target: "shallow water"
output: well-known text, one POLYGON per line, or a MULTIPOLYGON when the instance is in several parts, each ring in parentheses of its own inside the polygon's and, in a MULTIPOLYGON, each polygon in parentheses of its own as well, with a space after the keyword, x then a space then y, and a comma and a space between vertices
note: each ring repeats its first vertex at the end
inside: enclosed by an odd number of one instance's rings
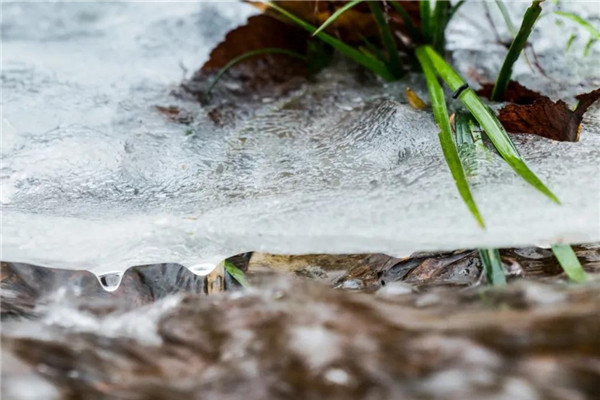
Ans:
MULTIPOLYGON (((559 143, 524 135, 514 137, 518 147, 533 169, 564 202, 559 208, 515 176, 497 157, 482 167, 473 189, 489 229, 480 231, 459 197, 444 163, 430 112, 413 110, 402 95, 407 84, 423 95, 423 82, 413 75, 403 82, 388 85, 369 79, 357 86, 356 70, 338 65, 321 73, 314 81, 283 97, 239 104, 237 116, 223 126, 215 124, 198 105, 170 96, 171 91, 205 61, 209 51, 231 27, 243 22, 254 9, 240 3, 10 3, 2 3, 3 67, 2 189, 3 221, 2 259, 63 268, 87 269, 99 273, 150 263, 175 262, 207 273, 221 258, 246 251, 267 251, 277 253, 384 253, 397 256, 420 250, 547 244, 558 241, 591 242, 600 240, 600 112, 597 106, 586 115, 579 143, 559 143), (189 126, 171 123, 153 107, 174 104, 192 112, 196 120, 189 126)), ((535 40, 537 53, 550 79, 534 74, 523 63, 517 67, 517 78, 535 89, 571 100, 573 95, 600 86, 597 45, 585 59, 580 48, 564 56, 561 41, 573 26, 555 26, 553 17, 545 17, 535 40)), ((472 4, 450 28, 449 39, 456 63, 468 75, 492 76, 504 54, 482 16, 481 4, 472 4)), ((590 4, 580 3, 589 12, 597 12, 590 4)))

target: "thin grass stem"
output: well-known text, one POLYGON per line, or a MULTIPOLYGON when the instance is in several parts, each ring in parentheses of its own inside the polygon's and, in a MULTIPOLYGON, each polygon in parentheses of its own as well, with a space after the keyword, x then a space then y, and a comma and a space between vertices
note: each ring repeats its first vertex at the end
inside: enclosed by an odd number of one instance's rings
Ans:
POLYGON ((334 12, 327 20, 312 33, 312 36, 315 36, 325 29, 332 23, 336 21, 343 13, 364 1, 365 0, 355 0, 347 3, 334 12))
POLYGON ((592 24, 576 14, 567 12, 555 11, 555 14, 570 19, 578 24, 589 32, 596 40, 600 40, 600 30, 596 29, 592 24))
POLYGON ((516 28, 513 23, 509 13, 505 5, 502 0, 495 0, 495 2, 500 11, 500 12, 509 31, 512 37, 514 38, 517 33, 516 28))
POLYGON ((448 20, 451 20, 455 14, 465 2, 465 0, 460 0, 451 8, 449 13, 448 20))
POLYGON ((417 40, 420 36, 420 34, 416 28, 410 16, 403 6, 396 1, 391 1, 390 3, 403 20, 405 25, 406 25, 413 40, 417 40))
MULTIPOLYGON (((324 32, 321 32, 315 35, 317 37, 337 50, 344 55, 378 75, 386 80, 391 81, 395 79, 394 75, 386 67, 385 63, 346 44, 340 40, 324 32)), ((313 33, 318 29, 273 2, 268 2, 267 5, 276 10, 281 14, 310 33, 313 33)))
POLYGON ((246 52, 236 57, 230 61, 217 72, 206 92, 206 96, 209 96, 210 93, 225 73, 234 66, 239 63, 249 58, 261 55, 270 54, 281 54, 301 59, 306 61, 307 57, 299 53, 289 50, 281 48, 264 48, 246 52))
POLYGON ((389 59, 388 68, 394 75, 396 78, 400 78, 403 74, 402 65, 399 57, 395 39, 389 25, 386 20, 383 12, 379 3, 371 1, 368 4, 371 11, 379 28, 383 44, 388 54, 389 59))
POLYGON ((591 47, 595 41, 595 39, 594 38, 590 38, 586 44, 585 48, 584 49, 584 57, 587 57, 589 54, 591 47))
POLYGON ((422 35, 427 43, 431 43, 432 39, 431 14, 431 4, 430 0, 420 0, 420 11, 421 27, 422 35))
POLYGON ((366 47, 370 52, 372 54, 376 57, 381 60, 384 59, 384 56, 380 49, 371 42, 365 37, 361 34, 359 35, 366 47))

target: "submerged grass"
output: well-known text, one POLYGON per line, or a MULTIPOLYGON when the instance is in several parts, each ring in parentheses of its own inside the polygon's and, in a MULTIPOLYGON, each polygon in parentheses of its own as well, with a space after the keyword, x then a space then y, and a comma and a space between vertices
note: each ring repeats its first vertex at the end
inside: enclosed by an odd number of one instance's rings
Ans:
POLYGON ((484 274, 489 284, 496 286, 501 286, 506 285, 506 279, 501 258, 498 249, 490 248, 480 249, 479 252, 480 258, 482 262, 483 270, 484 274))
POLYGON ((560 265, 569 278, 574 282, 583 282, 587 280, 587 276, 571 246, 567 244, 556 244, 552 246, 552 250, 560 265))
POLYGON ((270 54, 282 54, 301 59, 306 61, 307 57, 299 53, 289 50, 281 48, 264 48, 246 52, 236 57, 230 61, 217 72, 206 92, 207 98, 216 85, 225 73, 234 66, 239 63, 249 58, 261 55, 270 54))
POLYGON ((544 0, 534 0, 531 5, 527 10, 525 14, 520 28, 517 34, 513 40, 501 68, 492 92, 491 99, 494 101, 503 101, 506 90, 512 74, 514 64, 518 59, 520 54, 523 50, 532 31, 534 25, 542 11, 541 2, 544 0))
POLYGON ((443 153, 449 168, 455 181, 457 188, 466 205, 481 227, 485 227, 484 222, 472 196, 458 153, 451 129, 443 90, 437 79, 436 73, 429 57, 427 56, 425 48, 421 47, 416 50, 416 55, 421 65, 426 79, 431 102, 435 119, 440 129, 439 138, 443 153))

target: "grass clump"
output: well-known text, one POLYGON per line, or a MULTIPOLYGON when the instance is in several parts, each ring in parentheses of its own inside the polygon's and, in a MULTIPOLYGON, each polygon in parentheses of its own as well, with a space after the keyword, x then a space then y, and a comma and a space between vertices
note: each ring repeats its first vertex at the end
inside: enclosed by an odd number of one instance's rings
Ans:
MULTIPOLYGON (((443 57, 445 42, 445 29, 451 19, 465 1, 459 1, 453 5, 448 1, 421 0, 419 6, 420 26, 416 25, 400 1, 381 2, 373 1, 366 2, 379 29, 382 47, 378 47, 362 36, 364 46, 354 47, 323 31, 344 13, 365 0, 355 0, 347 3, 338 9, 319 27, 314 26, 274 2, 266 2, 268 6, 282 16, 307 31, 327 45, 387 81, 396 80, 403 76, 407 66, 402 64, 398 47, 399 39, 392 30, 382 4, 389 4, 403 22, 411 37, 414 54, 408 49, 409 54, 424 73, 436 122, 440 129, 439 138, 444 157, 463 201, 479 225, 483 228, 485 224, 470 190, 465 171, 456 142, 473 144, 488 151, 483 144, 480 129, 486 134, 501 157, 519 176, 555 203, 560 204, 559 199, 528 167, 494 112, 487 106, 443 57), (468 111, 462 111, 464 124, 457 126, 457 138, 452 134, 444 92, 438 78, 444 82, 468 111)), ((495 0, 514 37, 500 70, 492 92, 492 100, 502 101, 512 74, 514 64, 525 47, 535 24, 541 13, 543 0, 533 0, 525 14, 517 32, 502 1, 495 0)), ((480 254, 486 276, 491 284, 506 284, 498 249, 480 249, 480 254)), ((554 245, 553 250, 571 280, 580 281, 586 277, 569 245, 554 245)), ((255 55, 269 53, 287 54, 299 58, 308 59, 304 56, 284 49, 265 49, 247 53, 233 60, 219 71, 209 90, 213 88, 225 71, 235 64, 255 55)), ((573 14, 556 12, 560 16, 575 21, 591 33, 591 40, 600 40, 600 32, 585 20, 573 14)), ((241 276, 233 270, 232 277, 241 276)))
MULTIPOLYGON (((456 148, 456 144, 449 126, 445 101, 441 87, 437 82, 437 75, 454 91, 461 89, 458 98, 472 114, 486 133, 503 159, 526 181, 558 204, 558 199, 528 167, 523 160, 503 127, 494 114, 466 84, 460 76, 440 55, 444 47, 444 33, 449 20, 463 3, 459 2, 452 6, 450 2, 422 0, 420 4, 421 31, 417 33, 416 28, 408 14, 398 2, 390 3, 404 21, 409 30, 415 34, 414 41, 427 43, 416 48, 415 55, 425 74, 434 112, 434 117, 441 130, 439 138, 445 158, 462 199, 480 226, 484 228, 484 222, 471 194, 456 148)), ((267 3, 284 16, 313 34, 353 60, 387 80, 395 80, 403 74, 394 37, 378 2, 368 2, 379 29, 387 56, 386 58, 381 51, 373 50, 373 45, 369 43, 370 52, 362 52, 323 32, 323 28, 329 25, 345 11, 359 3, 351 2, 334 14, 319 28, 314 27, 273 2, 267 3)), ((541 0, 535 0, 525 16, 520 32, 514 40, 498 80, 497 92, 501 93, 506 79, 510 79, 515 54, 519 55, 539 14, 541 0)))
POLYGON ((443 153, 456 184, 458 190, 468 208, 480 226, 485 227, 484 222, 472 196, 460 159, 451 129, 443 90, 437 79, 436 72, 427 52, 426 48, 422 47, 416 50, 416 55, 424 72, 432 105, 435 120, 440 128, 439 138, 443 153))

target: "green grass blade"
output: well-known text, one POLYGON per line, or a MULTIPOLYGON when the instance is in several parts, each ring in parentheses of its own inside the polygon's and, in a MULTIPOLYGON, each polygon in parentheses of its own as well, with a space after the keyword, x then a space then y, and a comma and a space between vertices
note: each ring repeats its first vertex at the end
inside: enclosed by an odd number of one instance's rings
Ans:
POLYGON ((514 64, 523 50, 532 31, 534 25, 542 10, 541 5, 542 0, 534 0, 531 5, 526 11, 519 31, 513 40, 501 68, 492 92, 491 98, 495 101, 503 101, 506 89, 511 78, 514 64))
POLYGON ((448 20, 449 21, 450 21, 458 10, 465 2, 465 0, 460 0, 452 7, 449 13, 448 20))
POLYGON ((592 45, 595 41, 595 39, 594 38, 590 38, 587 43, 584 50, 584 57, 586 57, 588 56, 592 45))
POLYGON ((517 33, 516 30, 509 13, 504 3, 500 0, 495 0, 495 2, 500 11, 500 12, 511 35, 514 38, 517 33))
POLYGON ((440 1, 436 1, 432 16, 431 25, 432 33, 432 39, 431 43, 434 48, 437 52, 443 53, 445 45, 445 31, 448 21, 451 3, 448 1, 440 1))
POLYGON ((413 40, 417 40, 419 38, 420 34, 416 28, 410 16, 406 10, 396 1, 391 1, 390 3, 392 6, 401 17, 406 25, 413 40))
POLYGON ((478 162, 477 157, 477 150, 472 133, 471 121, 472 117, 469 112, 460 110, 456 112, 454 122, 456 141, 458 152, 465 174, 468 178, 475 177, 477 173, 478 162))
POLYGON ((265 48, 263 49, 259 49, 246 52, 241 55, 236 57, 230 61, 218 71, 206 92, 207 97, 225 73, 231 68, 237 64, 249 58, 261 55, 268 54, 282 54, 290 56, 304 60, 306 60, 306 56, 293 51, 281 48, 265 48))
POLYGON ((592 24, 579 16, 573 13, 557 11, 555 11, 555 14, 570 19, 578 24, 589 32, 596 40, 600 40, 600 30, 596 29, 592 24))
POLYGON ((424 38, 427 43, 431 43, 432 39, 431 14, 431 5, 430 0, 420 0, 420 10, 421 26, 422 34, 424 38))
POLYGON ((469 112, 461 111, 457 111, 455 115, 454 123, 455 127, 456 140, 457 146, 470 145, 474 145, 474 139, 472 135, 471 130, 470 120, 472 117, 469 112))
MULTIPOLYGON (((346 44, 340 40, 324 32, 321 32, 315 35, 320 39, 333 47, 341 53, 376 74, 380 76, 386 80, 391 81, 395 79, 394 75, 386 67, 385 63, 354 48, 346 44)), ((287 18, 312 34, 316 31, 316 28, 273 2, 268 2, 267 4, 287 18)))
POLYGON ((587 280, 587 276, 571 246, 567 244, 556 244, 552 246, 553 252, 559 263, 567 275, 572 281, 577 282, 583 282, 587 280))
POLYGON ((506 285, 506 278, 504 274, 503 266, 501 258, 498 249, 489 248, 487 249, 480 249, 479 252, 480 258, 482 262, 484 273, 489 284, 496 286, 501 286, 506 285))
POLYGON ((396 78, 400 78, 403 74, 402 65, 399 57, 395 39, 391 30, 386 20, 380 5, 377 1, 370 1, 368 4, 371 11, 379 28, 383 44, 388 54, 389 59, 388 68, 394 75, 396 78))
POLYGON ((570 48, 571 47, 573 42, 576 38, 576 35, 574 34, 572 34, 568 40, 568 41, 565 48, 565 52, 568 52, 570 48))
POLYGON ((343 13, 352 8, 365 0, 355 0, 347 3, 336 11, 319 27, 312 33, 312 36, 316 36, 319 33, 325 29, 332 23, 338 19, 343 13))
POLYGON ((361 34, 359 34, 359 36, 365 45, 366 47, 370 52, 372 54, 376 57, 381 60, 384 59, 384 56, 380 49, 378 48, 371 42, 365 37, 361 34))
POLYGON ((439 138, 445 159, 453 177, 458 190, 467 207, 482 228, 486 227, 473 198, 466 178, 452 134, 444 94, 442 88, 437 79, 434 68, 423 47, 416 49, 416 55, 422 67, 427 83, 435 119, 440 129, 439 138))
MULTIPOLYGON (((468 88, 460 93, 459 99, 476 119, 487 134, 490 139, 499 153, 510 166, 527 182, 550 198, 553 201, 560 204, 558 199, 528 167, 522 159, 507 133, 492 111, 486 106, 472 89, 468 88)), ((423 46, 420 49, 427 54, 432 62, 437 73, 454 92, 465 85, 465 82, 455 70, 430 46, 423 46)))
POLYGON ((228 261, 224 261, 224 265, 225 269, 232 277, 234 279, 243 287, 249 287, 249 285, 246 279, 244 272, 242 271, 238 268, 232 263, 228 261))
POLYGON ((480 131, 481 128, 470 112, 463 110, 456 111, 455 120, 456 139, 458 145, 467 144, 472 144, 482 148, 482 150, 488 151, 483 142, 480 131))

